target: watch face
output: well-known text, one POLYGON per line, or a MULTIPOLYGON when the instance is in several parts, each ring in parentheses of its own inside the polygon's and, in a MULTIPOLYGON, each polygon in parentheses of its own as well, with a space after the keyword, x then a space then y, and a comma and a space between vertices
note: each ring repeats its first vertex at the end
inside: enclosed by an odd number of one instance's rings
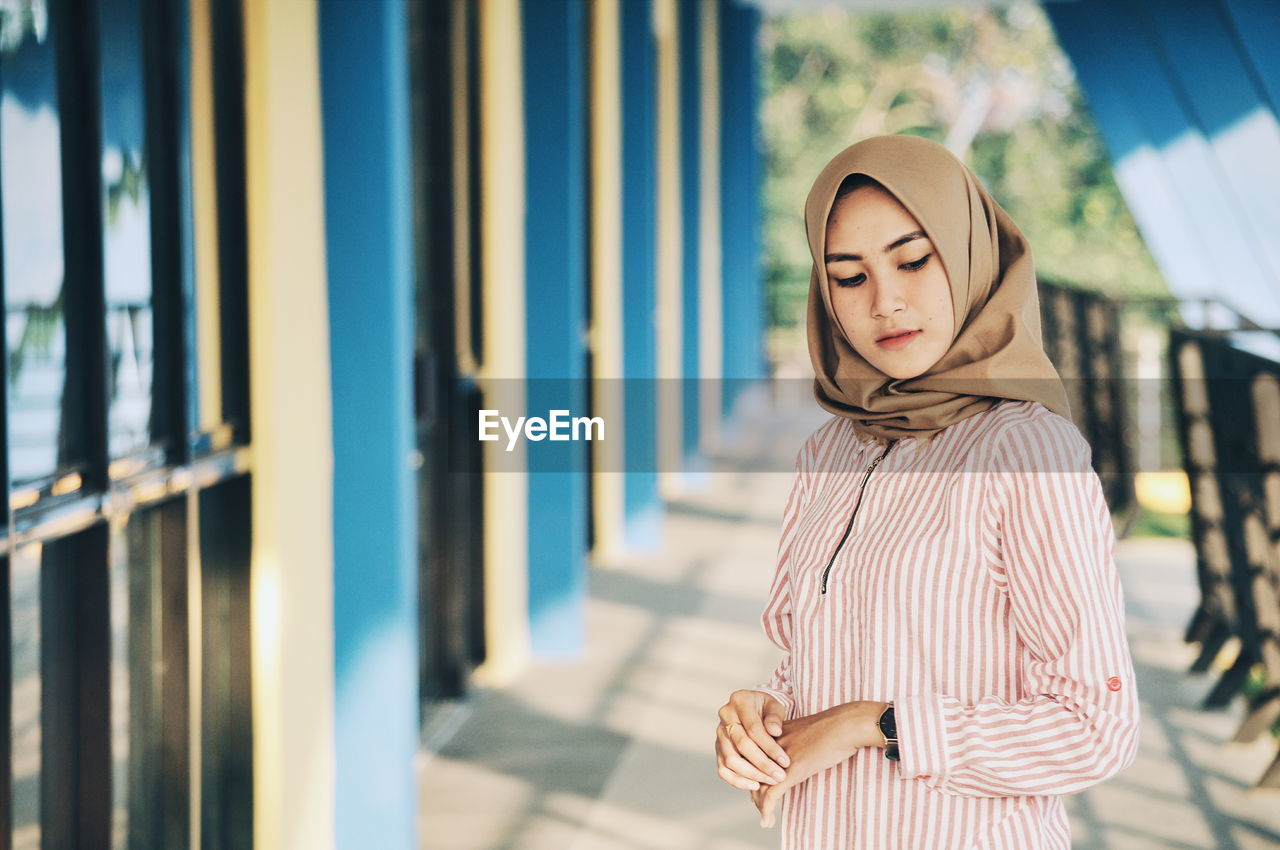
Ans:
POLYGON ((896 724, 894 711, 894 707, 890 705, 884 711, 880 717, 878 723, 879 727, 884 735, 888 739, 896 739, 896 724))

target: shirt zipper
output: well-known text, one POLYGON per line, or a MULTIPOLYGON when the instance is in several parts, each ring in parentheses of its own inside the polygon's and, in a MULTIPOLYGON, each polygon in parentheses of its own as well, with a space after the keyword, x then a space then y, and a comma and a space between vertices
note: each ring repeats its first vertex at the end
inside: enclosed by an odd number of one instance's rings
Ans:
POLYGON ((823 571, 821 579, 821 595, 826 596, 829 575, 836 557, 849 535, 861 503, 867 481, 874 470, 889 452, 897 441, 897 438, 889 441, 885 449, 880 455, 873 459, 867 468, 861 481, 857 498, 852 512, 843 534, 823 571))

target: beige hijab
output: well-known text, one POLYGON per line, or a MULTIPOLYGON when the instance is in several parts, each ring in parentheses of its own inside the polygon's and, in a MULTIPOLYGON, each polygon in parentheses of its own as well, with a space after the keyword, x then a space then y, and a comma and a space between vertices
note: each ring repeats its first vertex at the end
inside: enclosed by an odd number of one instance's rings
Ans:
POLYGON ((1001 399, 1033 400, 1070 419, 1069 403, 1061 379, 1043 349, 1036 282, 1030 247, 1024 235, 968 168, 941 144, 908 134, 871 137, 842 150, 820 173, 805 202, 806 229, 813 260, 807 319, 808 344, 815 371, 814 396, 824 410, 851 419, 861 441, 917 437, 927 443, 949 425, 989 409, 1001 399), (832 309, 824 259, 826 226, 838 186, 854 172, 870 176, 900 200, 930 238, 951 284, 955 332, 950 348, 928 371, 912 379, 893 379, 871 365, 852 347, 832 309))

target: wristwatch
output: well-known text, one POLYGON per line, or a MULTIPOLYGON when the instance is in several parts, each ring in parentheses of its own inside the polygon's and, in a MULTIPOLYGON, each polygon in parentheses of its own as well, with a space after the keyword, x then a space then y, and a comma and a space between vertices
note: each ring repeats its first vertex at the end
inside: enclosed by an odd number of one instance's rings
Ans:
POLYGON ((877 726, 884 739, 885 757, 890 760, 896 761, 900 760, 895 716, 893 704, 891 700, 878 719, 877 726))

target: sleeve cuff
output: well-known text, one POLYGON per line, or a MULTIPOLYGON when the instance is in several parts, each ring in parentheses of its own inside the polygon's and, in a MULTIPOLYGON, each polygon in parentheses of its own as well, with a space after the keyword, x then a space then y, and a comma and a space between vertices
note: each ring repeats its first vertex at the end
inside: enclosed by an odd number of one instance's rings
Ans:
POLYGON ((782 691, 765 687, 754 687, 749 689, 752 690, 762 692, 770 695, 776 698, 783 707, 785 720, 790 720, 795 719, 795 706, 794 699, 788 694, 782 691))
POLYGON ((925 694, 909 696, 894 700, 894 712, 899 742, 899 772, 903 779, 921 779, 931 786, 941 784, 946 778, 950 756, 946 732, 946 707, 941 696, 925 694))

